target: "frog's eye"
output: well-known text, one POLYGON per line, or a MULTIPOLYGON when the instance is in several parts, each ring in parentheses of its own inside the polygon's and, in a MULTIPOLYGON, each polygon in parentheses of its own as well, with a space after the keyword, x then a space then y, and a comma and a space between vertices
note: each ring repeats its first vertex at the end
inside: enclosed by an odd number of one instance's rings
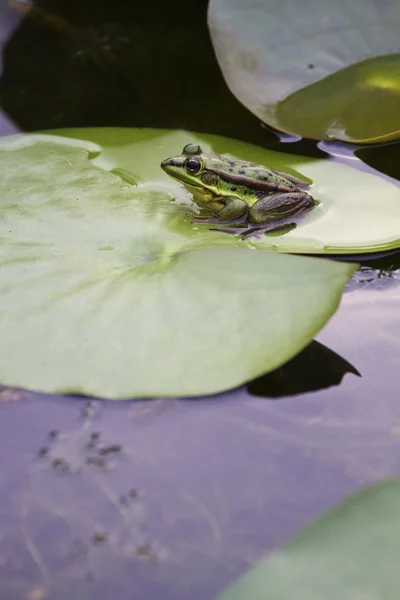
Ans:
POLYGON ((183 149, 182 153, 185 155, 189 156, 198 155, 202 153, 202 151, 199 145, 193 144, 187 144, 183 149))
POLYGON ((186 159, 184 164, 186 171, 190 174, 196 174, 201 170, 202 166, 202 162, 200 158, 194 156, 186 159))

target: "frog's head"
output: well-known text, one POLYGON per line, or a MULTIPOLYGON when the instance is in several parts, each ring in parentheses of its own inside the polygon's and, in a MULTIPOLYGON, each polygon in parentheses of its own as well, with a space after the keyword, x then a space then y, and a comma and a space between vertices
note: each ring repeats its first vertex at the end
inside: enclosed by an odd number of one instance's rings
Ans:
POLYGON ((170 176, 181 183, 192 193, 197 204, 201 206, 213 209, 221 208, 218 201, 224 195, 222 190, 219 185, 219 177, 216 171, 222 167, 219 163, 223 162, 219 156, 211 154, 203 153, 201 147, 195 144, 189 144, 184 147, 181 155, 168 158, 161 163, 161 168, 170 176))

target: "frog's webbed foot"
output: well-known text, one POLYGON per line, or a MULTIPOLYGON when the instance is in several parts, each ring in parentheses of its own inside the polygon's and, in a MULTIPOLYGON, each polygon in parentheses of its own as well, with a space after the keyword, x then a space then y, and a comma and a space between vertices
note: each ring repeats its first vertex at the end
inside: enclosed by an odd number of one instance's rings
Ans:
POLYGON ((192 212, 185 212, 184 215, 185 216, 193 218, 200 221, 205 221, 210 218, 211 218, 211 216, 210 214, 206 215, 197 214, 192 212))
POLYGON ((192 219, 191 224, 216 224, 220 222, 213 214, 204 215, 186 212, 188 213, 184 213, 184 215, 191 218, 192 219))
POLYGON ((221 227, 217 228, 221 231, 233 229, 235 231, 240 227, 246 229, 247 218, 246 214, 242 216, 228 221, 222 221, 219 219, 217 219, 213 222, 221 227))
POLYGON ((252 238, 259 238, 266 233, 276 232, 277 235, 287 233, 296 227, 296 223, 289 223, 291 224, 285 223, 266 224, 262 225, 241 227, 239 224, 235 227, 230 227, 210 228, 211 231, 216 231, 241 236, 242 241, 252 238))
POLYGON ((191 222, 191 224, 215 224, 219 223, 218 219, 215 216, 211 217, 201 216, 197 217, 197 215, 191 222))
MULTIPOLYGON (((220 221, 222 220, 216 216, 204 215, 195 215, 192 213, 185 213, 185 216, 188 216, 192 218, 191 224, 218 224, 223 226, 225 223, 220 221)), ((246 218, 245 216, 237 219, 231 220, 226 222, 226 225, 233 225, 236 223, 241 223, 245 222, 246 218)))
POLYGON ((216 231, 231 234, 241 235, 248 231, 248 227, 243 227, 239 224, 235 226, 220 227, 216 228, 210 228, 210 231, 216 231))
POLYGON ((287 233, 297 227, 296 223, 286 223, 276 225, 276 223, 273 227, 269 226, 264 226, 254 227, 250 229, 242 235, 242 240, 246 240, 252 238, 260 238, 263 234, 269 233, 276 232, 277 235, 282 235, 283 233, 287 233))

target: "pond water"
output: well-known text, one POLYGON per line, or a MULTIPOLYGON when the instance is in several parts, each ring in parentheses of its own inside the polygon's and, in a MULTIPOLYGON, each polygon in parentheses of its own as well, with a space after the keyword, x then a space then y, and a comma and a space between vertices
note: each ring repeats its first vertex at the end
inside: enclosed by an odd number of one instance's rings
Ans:
POLYGON ((2 457, 0 531, 0 576, 4 597, 10 600, 25 598, 107 598, 116 593, 120 599, 140 598, 197 599, 209 598, 231 582, 265 551, 279 546, 304 525, 360 486, 397 473, 400 453, 400 406, 398 402, 398 346, 400 286, 382 290, 356 290, 345 294, 341 308, 310 348, 280 370, 233 392, 203 399, 163 399, 116 403, 78 398, 49 397, 6 389, 1 393, 0 450, 2 457))
MULTIPOLYGON (((266 552, 279 546, 298 530, 360 486, 400 472, 400 409, 398 393, 400 314, 400 254, 364 258, 361 269, 349 283, 338 312, 308 348, 282 368, 239 389, 213 397, 193 399, 161 399, 115 403, 86 398, 53 396, 5 388, 0 391, 0 596, 9 600, 130 599, 201 600, 212 598, 266 552)), ((159 87, 142 73, 135 75, 135 89, 117 76, 110 85, 110 76, 91 68, 86 88, 81 67, 66 67, 65 50, 50 30, 44 35, 38 22, 9 9, 2 12, 1 33, 4 46, 1 133, 46 127, 105 125, 184 127, 239 137, 260 144, 278 143, 277 137, 263 127, 229 95, 215 66, 201 76, 209 76, 213 99, 196 97, 190 86, 184 95, 171 85, 160 103, 159 87), (125 94, 125 101, 117 104, 116 97, 125 94), (107 99, 96 104, 96 94, 107 99), (37 67, 35 78, 26 74, 37 67)), ((203 21, 206 3, 202 4, 190 35, 178 40, 189 50, 201 42, 207 50, 202 59, 212 65, 209 43, 203 21)), ((384 165, 376 151, 365 151, 369 166, 399 179, 391 158, 399 146, 387 146, 384 165)), ((301 141, 297 145, 289 141, 278 146, 284 151, 323 154, 313 142, 301 141)), ((153 50, 162 30, 157 29, 165 15, 160 12, 151 40, 153 50)), ((182 59, 186 74, 193 59, 189 52, 182 59)), ((172 79, 176 62, 162 62, 172 79)), ((137 31, 142 44, 147 32, 145 25, 137 31)), ((89 2, 86 15, 97 14, 89 2)), ((146 25, 145 8, 141 7, 141 19, 146 25)), ((169 45, 165 55, 172 57, 169 45)))

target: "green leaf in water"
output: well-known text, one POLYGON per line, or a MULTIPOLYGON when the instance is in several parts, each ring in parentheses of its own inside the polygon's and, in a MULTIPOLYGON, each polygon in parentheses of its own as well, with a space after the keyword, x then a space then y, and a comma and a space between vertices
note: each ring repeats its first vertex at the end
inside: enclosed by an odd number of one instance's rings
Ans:
POLYGON ((398 600, 400 587, 400 575, 398 567, 400 556, 400 479, 394 479, 373 486, 353 495, 343 503, 309 526, 282 548, 261 561, 228 590, 219 596, 218 600, 336 600, 372 599, 377 600, 398 600))
MULTIPOLYGON (((279 366, 306 346, 337 308, 345 282, 355 270, 355 265, 256 251, 232 235, 196 230, 185 215, 191 200, 162 173, 159 162, 189 135, 141 130, 80 131, 81 140, 43 135, 21 135, 2 140, 0 150, 0 185, 2 202, 0 272, 1 319, 0 329, 3 351, 0 357, 0 383, 51 392, 75 392, 115 398, 209 394, 229 389, 279 366), (91 137, 103 138, 102 147, 87 140, 91 137)), ((222 148, 229 140, 209 138, 222 148)), ((250 153, 264 154, 250 146, 250 153)), ((200 139, 190 133, 191 141, 200 139)))
POLYGON ((398 108, 400 100, 400 59, 398 37, 400 22, 399 3, 395 0, 377 4, 374 0, 352 0, 351 5, 345 0, 340 0, 334 3, 329 0, 307 0, 300 5, 293 0, 289 2, 246 0, 210 0, 208 20, 210 32, 217 58, 229 88, 242 103, 263 121, 282 131, 314 139, 337 139, 359 143, 384 141, 400 138, 400 114, 398 108))
MULTIPOLYGON (((124 176, 127 182, 140 181, 159 191, 159 210, 167 212, 183 234, 190 237, 190 244, 212 244, 269 249, 285 252, 321 254, 357 254, 392 250, 400 247, 400 187, 379 177, 331 160, 322 160, 267 150, 229 138, 185 131, 154 130, 150 129, 105 128, 101 129, 86 129, 60 130, 55 133, 95 143, 99 156, 94 160, 95 164, 124 176), (158 166, 168 156, 179 154, 188 142, 199 144, 203 150, 250 161, 293 174, 313 184, 309 192, 321 203, 297 223, 297 227, 282 235, 275 232, 244 242, 227 234, 211 232, 208 226, 200 225, 193 226, 184 214, 195 208, 190 196, 180 184, 170 179, 158 166), (180 209, 165 209, 164 193, 169 194, 169 200, 174 200, 180 204, 180 209)), ((356 167, 362 166, 362 162, 355 158, 352 162, 356 167)))

